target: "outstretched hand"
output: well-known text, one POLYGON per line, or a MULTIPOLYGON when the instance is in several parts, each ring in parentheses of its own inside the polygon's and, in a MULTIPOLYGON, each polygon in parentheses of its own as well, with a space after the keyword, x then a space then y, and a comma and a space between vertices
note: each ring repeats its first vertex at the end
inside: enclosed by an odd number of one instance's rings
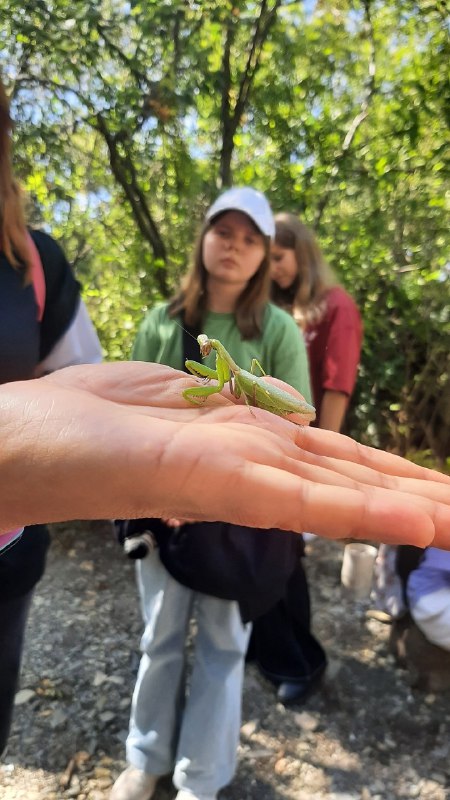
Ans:
POLYGON ((221 520, 249 526, 313 532, 332 538, 349 537, 450 548, 450 478, 384 452, 365 447, 344 436, 327 431, 298 426, 262 410, 236 405, 231 397, 215 394, 201 407, 189 406, 181 393, 194 379, 163 365, 129 362, 71 367, 34 381, 8 384, 0 388, 1 437, 0 442, 0 526, 3 531, 21 524, 79 519, 155 516, 203 520, 221 520))

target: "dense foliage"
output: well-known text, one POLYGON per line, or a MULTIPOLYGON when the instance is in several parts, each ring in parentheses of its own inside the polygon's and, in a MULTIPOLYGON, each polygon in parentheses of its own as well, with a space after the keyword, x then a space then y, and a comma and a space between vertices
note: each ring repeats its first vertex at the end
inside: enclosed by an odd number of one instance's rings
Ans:
POLYGON ((32 201, 31 212, 51 228, 73 260, 109 359, 128 357, 131 340, 145 308, 171 292, 186 264, 195 230, 207 204, 223 185, 248 182, 266 191, 275 209, 292 209, 316 229, 327 258, 361 307, 365 324, 365 343, 358 387, 348 422, 350 431, 360 439, 443 463, 450 453, 450 401, 449 236, 448 231, 450 92, 448 66, 450 53, 447 3, 442 0, 307 0, 303 3, 290 0, 213 0, 130 0, 76 0, 0 0, 0 68, 14 100, 17 169, 32 201))

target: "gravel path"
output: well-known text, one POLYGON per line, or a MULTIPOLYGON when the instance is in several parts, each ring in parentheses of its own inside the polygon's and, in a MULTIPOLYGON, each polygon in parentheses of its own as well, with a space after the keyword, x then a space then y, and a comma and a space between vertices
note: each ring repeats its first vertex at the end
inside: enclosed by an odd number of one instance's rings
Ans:
MULTIPOLYGON (((388 651, 389 626, 366 616, 367 607, 343 598, 339 582, 342 545, 316 539, 308 548, 307 568, 312 589, 315 627, 330 656, 330 666, 322 689, 297 710, 286 710, 275 701, 273 688, 249 665, 246 672, 243 721, 238 772, 232 784, 221 793, 221 800, 330 800, 446 800, 450 783, 449 737, 450 721, 450 695, 424 694, 410 688, 407 674, 396 666, 388 651)), ((0 767, 0 800, 107 800, 110 787, 122 768, 130 699, 139 657, 137 648, 141 629, 132 564, 124 558, 107 523, 55 526, 47 572, 37 591, 31 616, 13 730, 7 752, 0 767)), ((155 800, 171 800, 175 794, 168 777, 161 782, 155 800)))

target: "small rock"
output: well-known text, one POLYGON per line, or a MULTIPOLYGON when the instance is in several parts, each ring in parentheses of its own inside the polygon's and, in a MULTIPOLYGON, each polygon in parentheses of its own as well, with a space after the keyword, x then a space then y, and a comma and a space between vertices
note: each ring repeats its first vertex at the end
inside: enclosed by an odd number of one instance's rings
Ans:
POLYGON ((50 717, 49 722, 50 726, 53 730, 65 727, 68 719, 67 715, 61 708, 57 708, 53 715, 50 717))
POLYGON ((30 689, 23 689, 16 693, 14 703, 15 706, 19 706, 29 701, 36 696, 35 691, 30 689))
POLYGON ((352 794, 344 792, 333 792, 330 796, 330 800, 359 800, 360 796, 361 795, 352 794))
POLYGON ((310 732, 316 730, 319 724, 318 720, 311 714, 307 712, 295 712, 293 716, 295 722, 302 730, 310 732))
POLYGON ((95 674, 93 682, 93 686, 96 687, 100 686, 105 682, 109 679, 108 678, 103 672, 97 671, 95 674))
POLYGON ((260 748, 260 749, 251 750, 245 753, 245 757, 253 760, 270 758, 273 757, 274 753, 272 750, 260 748))
POLYGON ((326 677, 328 681, 334 681, 337 677, 342 668, 342 662, 336 659, 331 659, 327 667, 326 673, 326 677))
POLYGON ((74 777, 72 780, 70 787, 66 790, 66 796, 74 798, 78 798, 80 790, 80 783, 78 778, 74 777))
POLYGON ((99 716, 101 722, 105 724, 111 722, 115 717, 116 716, 114 712, 110 711, 104 711, 106 712, 102 712, 99 716))
POLYGON ((380 781, 374 781, 370 786, 370 790, 374 796, 375 795, 385 792, 385 785, 380 781))
POLYGON ((106 790, 110 788, 112 786, 113 782, 113 780, 111 776, 108 780, 108 778, 103 778, 98 780, 97 782, 98 788, 102 790, 106 790))
POLYGON ((111 778, 111 775, 110 770, 105 767, 97 766, 94 770, 94 774, 97 779, 104 778, 111 778))
POLYGON ((81 570, 89 572, 93 572, 94 570, 94 565, 93 561, 89 561, 85 560, 85 561, 80 562, 79 567, 81 570))
POLYGON ((288 771, 289 764, 289 760, 284 757, 277 760, 274 766, 274 772, 277 774, 283 774, 288 771))
POLYGON ((241 734, 245 737, 250 737, 254 734, 258 727, 259 722, 255 720, 251 720, 243 725, 242 724, 241 730, 241 734))
POLYGON ((114 759, 109 756, 105 755, 100 758, 99 762, 99 766, 110 767, 114 765, 114 759))
POLYGON ((435 772, 434 772, 430 774, 430 780, 434 781, 439 784, 444 786, 446 783, 446 776, 443 774, 435 772))

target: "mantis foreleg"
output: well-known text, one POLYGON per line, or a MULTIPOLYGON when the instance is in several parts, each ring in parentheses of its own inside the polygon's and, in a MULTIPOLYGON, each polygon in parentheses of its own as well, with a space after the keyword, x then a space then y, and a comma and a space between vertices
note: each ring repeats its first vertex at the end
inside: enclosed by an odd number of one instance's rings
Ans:
POLYGON ((183 391, 183 396, 187 399, 193 402, 198 403, 204 402, 205 399, 212 394, 221 392, 224 387, 225 383, 231 381, 232 375, 228 364, 221 356, 217 355, 216 360, 216 370, 212 369, 201 363, 189 360, 185 362, 186 367, 190 372, 198 377, 202 377, 208 380, 217 380, 217 385, 202 386, 189 388, 183 391))

